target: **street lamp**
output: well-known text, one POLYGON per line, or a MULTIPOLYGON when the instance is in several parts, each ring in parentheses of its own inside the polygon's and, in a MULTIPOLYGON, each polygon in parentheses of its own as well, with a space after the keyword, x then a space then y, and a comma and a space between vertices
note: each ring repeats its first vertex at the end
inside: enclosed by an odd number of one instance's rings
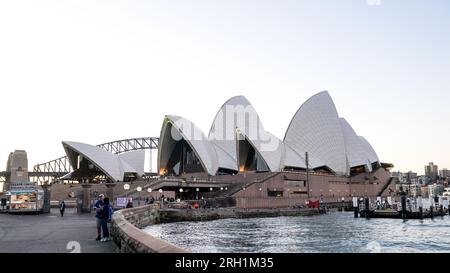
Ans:
POLYGON ((138 206, 140 206, 140 200, 141 202, 140 198, 141 200, 140 192, 142 191, 142 187, 138 186, 140 187, 136 187, 138 188, 136 189, 139 194, 138 197, 139 197, 138 202, 138 206))
POLYGON ((181 188, 179 189, 180 195, 180 200, 182 200, 182 194, 184 190, 181 188))
POLYGON ((160 189, 158 190, 159 194, 159 195, 160 200, 163 192, 163 191, 164 190, 160 189))
POLYGON ((124 186, 123 187, 126 192, 126 197, 128 203, 127 193, 128 195, 128 190, 130 189, 130 185, 128 184, 124 184, 124 186))
POLYGON ((148 198, 153 199, 152 195, 151 197, 152 189, 150 188, 148 188, 147 191, 149 193, 150 197, 148 198))

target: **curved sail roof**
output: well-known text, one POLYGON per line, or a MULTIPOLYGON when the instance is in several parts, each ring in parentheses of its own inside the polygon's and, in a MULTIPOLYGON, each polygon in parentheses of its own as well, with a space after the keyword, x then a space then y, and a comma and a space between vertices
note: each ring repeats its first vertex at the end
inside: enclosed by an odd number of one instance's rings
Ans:
POLYGON ((355 132, 351 126, 344 118, 340 118, 340 121, 344 138, 346 150, 347 160, 348 160, 349 168, 360 166, 366 166, 369 172, 372 170, 370 159, 365 147, 363 145, 359 136, 355 132))
POLYGON ((165 119, 161 133, 160 142, 159 163, 163 163, 164 160, 162 151, 166 141, 181 137, 186 141, 199 158, 204 169, 211 175, 215 175, 219 167, 216 150, 203 133, 194 123, 184 118, 178 116, 168 115, 165 119), (169 123, 172 127, 171 131, 166 130, 169 123))
POLYGON ((359 137, 364 148, 369 158, 370 162, 370 163, 374 163, 379 162, 379 159, 377 154, 371 145, 364 137, 360 136, 359 137))
POLYGON ((294 116, 286 132, 284 142, 294 149, 298 154, 305 154, 307 151, 311 157, 316 158, 337 173, 346 174, 348 173, 344 139, 337 111, 331 97, 326 90, 313 96, 300 107, 294 116))
POLYGON ((261 132, 258 138, 251 139, 244 133, 238 128, 239 132, 250 142, 253 147, 262 157, 269 168, 271 172, 280 171, 281 167, 281 163, 284 152, 283 147, 283 143, 275 136, 270 133, 265 131, 261 132))
POLYGON ((304 157, 299 154, 287 144, 283 142, 284 147, 283 151, 282 168, 289 167, 299 168, 306 169, 306 161, 304 157))
POLYGON ((99 147, 83 143, 67 141, 63 141, 62 143, 68 157, 70 163, 74 169, 77 169, 79 155, 83 156, 113 180, 116 181, 123 181, 125 173, 135 173, 142 175, 143 173, 144 159, 142 151, 131 152, 121 155, 120 156, 109 152, 99 147), (135 169, 138 165, 142 165, 142 169, 135 169))
POLYGON ((234 165, 234 170, 238 170, 237 161, 237 150, 236 129, 239 128, 239 130, 254 146, 267 162, 271 170, 279 170, 280 166, 280 159, 282 152, 281 141, 270 133, 265 131, 259 116, 254 108, 248 100, 243 96, 235 96, 226 101, 219 110, 214 119, 209 134, 209 138, 216 148, 221 150, 218 154, 219 166, 234 165), (273 153, 268 152, 273 151, 273 153))
POLYGON ((145 151, 143 150, 135 150, 137 151, 133 151, 120 154, 118 156, 121 160, 124 165, 125 169, 124 167, 125 172, 135 172, 141 176, 145 174, 144 169, 145 155, 145 151))
MULTIPOLYGON (((209 140, 216 146, 223 150, 235 162, 237 162, 236 137, 236 128, 240 127, 243 133, 251 137, 254 134, 246 134, 258 127, 259 117, 248 100, 243 96, 235 96, 226 101, 219 110, 214 119, 208 136, 209 140)), ((220 154, 218 159, 220 165, 224 164, 227 160, 224 156, 226 154, 220 154)), ((237 171, 237 163, 235 168, 237 171)))

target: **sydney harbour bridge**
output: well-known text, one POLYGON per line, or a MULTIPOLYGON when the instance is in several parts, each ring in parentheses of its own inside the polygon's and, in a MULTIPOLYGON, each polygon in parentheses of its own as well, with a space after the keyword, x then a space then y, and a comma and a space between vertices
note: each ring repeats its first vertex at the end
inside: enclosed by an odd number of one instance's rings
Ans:
MULTIPOLYGON (((149 150, 149 156, 150 172, 144 174, 149 177, 158 175, 152 172, 152 160, 153 152, 158 149, 159 139, 158 137, 140 137, 114 141, 97 145, 99 147, 109 152, 116 154, 127 153, 125 152, 140 150, 149 150)), ((39 184, 44 184, 51 183, 63 176, 73 171, 72 166, 70 165, 67 155, 44 163, 36 164, 29 173, 30 180, 39 184)), ((0 183, 5 182, 10 173, 1 170, 0 175, 0 183)))

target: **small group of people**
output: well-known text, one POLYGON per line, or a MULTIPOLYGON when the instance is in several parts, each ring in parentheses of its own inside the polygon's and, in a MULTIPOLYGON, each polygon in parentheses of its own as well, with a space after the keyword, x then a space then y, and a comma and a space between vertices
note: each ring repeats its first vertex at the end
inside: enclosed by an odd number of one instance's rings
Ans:
POLYGON ((100 194, 94 206, 94 209, 96 213, 96 219, 97 235, 98 235, 96 239, 98 241, 105 242, 110 240, 110 236, 108 227, 108 223, 110 222, 113 212, 113 208, 110 203, 110 201, 108 197, 105 198, 103 194, 100 194))
POLYGON ((155 198, 152 196, 149 198, 148 196, 145 201, 147 205, 149 204, 153 204, 155 202, 155 198))

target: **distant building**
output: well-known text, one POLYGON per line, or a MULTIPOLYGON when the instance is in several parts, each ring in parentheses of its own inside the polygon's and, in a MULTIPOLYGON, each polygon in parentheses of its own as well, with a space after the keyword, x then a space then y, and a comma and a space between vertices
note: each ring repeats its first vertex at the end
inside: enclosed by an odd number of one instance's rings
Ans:
POLYGON ((34 186, 31 185, 29 181, 28 170, 28 161, 26 152, 23 150, 17 150, 10 153, 8 158, 6 171, 9 173, 9 177, 7 177, 6 182, 3 189, 9 191, 13 189, 19 190, 20 189, 27 189, 34 186))
POLYGON ((406 173, 405 174, 407 182, 413 182, 417 181, 418 174, 414 172, 410 171, 406 173))
POLYGON ((450 178, 450 170, 449 170, 445 168, 439 171, 439 176, 442 178, 450 178))
POLYGON ((436 181, 439 175, 438 168, 439 167, 432 162, 429 163, 429 164, 425 166, 425 176, 431 180, 432 182, 436 181))
POLYGON ((428 185, 429 195, 430 196, 439 196, 443 194, 444 190, 444 185, 440 184, 431 184, 433 185, 428 185))
POLYGON ((410 171, 406 173, 403 173, 399 171, 395 172, 392 172, 392 177, 395 177, 399 179, 400 183, 417 183, 419 182, 419 178, 417 173, 410 171))

